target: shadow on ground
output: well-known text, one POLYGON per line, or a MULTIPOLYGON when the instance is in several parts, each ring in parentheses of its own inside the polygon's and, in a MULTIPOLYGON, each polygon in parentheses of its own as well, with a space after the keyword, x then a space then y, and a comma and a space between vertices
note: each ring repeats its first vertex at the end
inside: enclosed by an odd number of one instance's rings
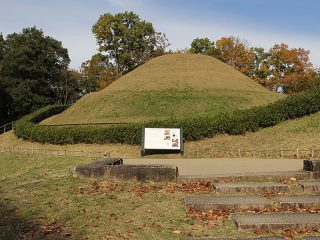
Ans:
POLYGON ((69 239, 70 237, 69 235, 62 232, 62 227, 58 221, 55 221, 47 225, 42 225, 35 219, 27 219, 21 216, 17 208, 11 204, 9 200, 4 200, 0 195, 0 240, 16 240, 20 239, 35 240, 54 240, 69 239))

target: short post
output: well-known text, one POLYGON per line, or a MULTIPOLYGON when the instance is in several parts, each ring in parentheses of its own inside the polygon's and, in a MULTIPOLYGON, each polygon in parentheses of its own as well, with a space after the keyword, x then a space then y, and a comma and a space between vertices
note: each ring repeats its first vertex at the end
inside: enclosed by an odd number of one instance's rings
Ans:
POLYGON ((280 150, 280 156, 282 159, 283 155, 283 150, 280 150))
POLYGON ((299 158, 299 149, 297 147, 296 152, 296 157, 299 158))
POLYGON ((314 148, 312 148, 311 151, 311 158, 314 158, 314 148))
POLYGON ((239 147, 238 151, 238 155, 241 159, 241 151, 239 147))

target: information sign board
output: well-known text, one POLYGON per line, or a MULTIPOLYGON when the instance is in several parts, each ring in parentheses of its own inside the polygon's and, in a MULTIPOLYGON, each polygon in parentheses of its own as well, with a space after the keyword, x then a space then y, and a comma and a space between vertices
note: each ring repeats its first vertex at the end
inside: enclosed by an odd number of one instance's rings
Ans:
POLYGON ((182 129, 180 128, 143 128, 142 133, 142 145, 141 147, 143 156, 146 151, 150 151, 149 152, 153 150, 157 151, 157 153, 161 153, 162 150, 164 154, 165 153, 169 152, 167 151, 179 152, 183 153, 183 136, 182 129))

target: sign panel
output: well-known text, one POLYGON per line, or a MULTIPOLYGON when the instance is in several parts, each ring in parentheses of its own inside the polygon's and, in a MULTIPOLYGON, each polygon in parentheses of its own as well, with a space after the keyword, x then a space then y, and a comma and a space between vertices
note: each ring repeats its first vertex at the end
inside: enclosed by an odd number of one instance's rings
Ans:
POLYGON ((142 142, 142 151, 149 150, 172 150, 183 152, 183 140, 182 129, 178 128, 145 128, 143 129, 142 142))

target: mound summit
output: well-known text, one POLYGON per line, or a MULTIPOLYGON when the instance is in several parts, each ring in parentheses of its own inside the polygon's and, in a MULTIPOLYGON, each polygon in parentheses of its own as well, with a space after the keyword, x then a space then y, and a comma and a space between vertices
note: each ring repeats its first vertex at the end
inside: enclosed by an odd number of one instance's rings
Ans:
POLYGON ((136 122, 154 119, 165 119, 171 117, 176 117, 178 118, 193 115, 206 114, 215 114, 224 111, 239 108, 246 108, 272 102, 282 97, 281 95, 271 92, 252 80, 226 64, 212 57, 202 55, 190 54, 173 54, 166 55, 153 59, 129 73, 123 76, 100 92, 90 94, 85 96, 61 114, 52 117, 44 121, 45 124, 81 123, 102 122, 136 122))

